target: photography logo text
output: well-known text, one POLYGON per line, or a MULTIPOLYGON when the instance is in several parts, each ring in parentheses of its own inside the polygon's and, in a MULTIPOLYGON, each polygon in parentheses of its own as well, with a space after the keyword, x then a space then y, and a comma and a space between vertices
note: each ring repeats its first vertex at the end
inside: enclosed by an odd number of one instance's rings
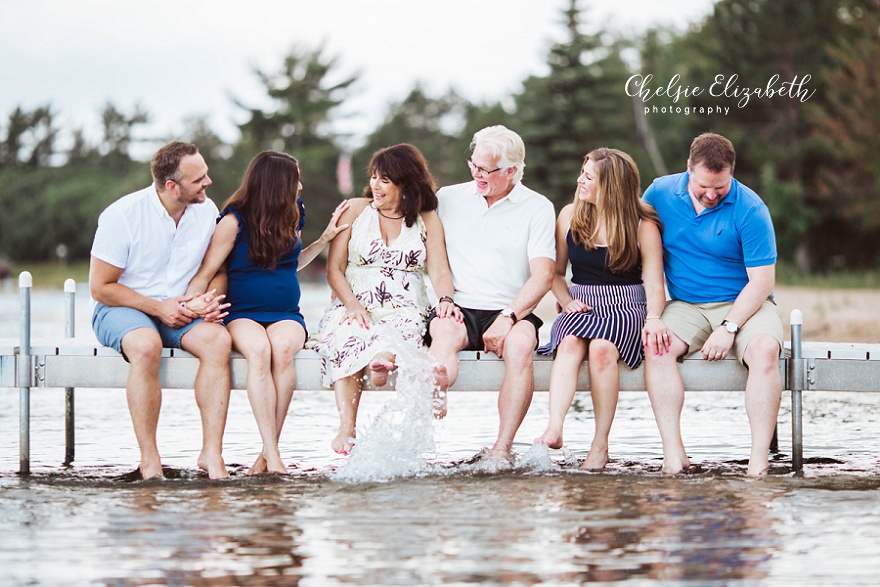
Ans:
POLYGON ((665 85, 655 84, 653 74, 631 76, 627 81, 625 87, 626 94, 631 97, 639 96, 644 104, 644 114, 725 115, 729 114, 731 101, 736 100, 735 104, 736 108, 745 108, 752 99, 793 99, 803 103, 811 98, 816 90, 808 87, 811 75, 793 76, 791 80, 780 82, 780 76, 775 74, 762 86, 755 87, 740 85, 738 74, 729 75, 721 74, 715 76, 713 82, 707 87, 682 85, 680 74, 675 74, 665 85), (678 102, 686 103, 688 98, 700 96, 705 94, 717 99, 715 104, 708 104, 697 106, 683 105, 678 102), (654 104, 647 104, 655 98, 659 98, 654 104))

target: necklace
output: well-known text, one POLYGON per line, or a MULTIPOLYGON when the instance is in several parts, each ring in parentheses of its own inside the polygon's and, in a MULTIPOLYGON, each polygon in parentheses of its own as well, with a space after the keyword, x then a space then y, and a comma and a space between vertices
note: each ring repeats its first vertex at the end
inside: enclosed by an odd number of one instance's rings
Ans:
POLYGON ((396 220, 404 218, 404 215, 396 216, 389 216, 385 214, 379 209, 374 206, 374 208, 379 215, 387 219, 396 220))

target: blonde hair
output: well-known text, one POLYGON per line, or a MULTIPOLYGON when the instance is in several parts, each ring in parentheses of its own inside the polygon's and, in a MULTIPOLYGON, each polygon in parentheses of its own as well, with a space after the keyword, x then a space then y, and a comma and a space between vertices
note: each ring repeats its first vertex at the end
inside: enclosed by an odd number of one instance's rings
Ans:
POLYGON ((641 199, 640 178, 636 164, 627 153, 615 149, 599 148, 587 154, 583 162, 593 161, 596 174, 597 193, 596 204, 579 199, 577 189, 574 196, 574 208, 571 219, 570 228, 574 242, 590 250, 595 248, 601 220, 605 223, 608 251, 608 267, 613 272, 622 272, 639 264, 638 231, 640 220, 647 219, 662 227, 659 217, 653 207, 641 199))

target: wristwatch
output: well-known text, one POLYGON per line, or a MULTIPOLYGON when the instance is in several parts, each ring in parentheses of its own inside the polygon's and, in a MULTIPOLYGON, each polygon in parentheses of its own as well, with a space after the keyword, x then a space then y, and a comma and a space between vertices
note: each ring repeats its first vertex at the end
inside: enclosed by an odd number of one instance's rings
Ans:
POLYGON ((503 309, 500 313, 500 315, 511 319, 514 324, 518 321, 517 316, 511 308, 508 307, 503 309))
POLYGON ((739 328, 738 324, 734 322, 725 319, 721 322, 721 326, 724 326, 728 332, 735 335, 738 332, 739 328))

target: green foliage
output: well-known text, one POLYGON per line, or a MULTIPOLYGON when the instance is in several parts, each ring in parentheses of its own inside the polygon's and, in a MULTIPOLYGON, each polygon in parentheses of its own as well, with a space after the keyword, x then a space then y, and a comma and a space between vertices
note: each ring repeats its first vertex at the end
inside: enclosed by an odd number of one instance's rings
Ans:
POLYGON ((440 186, 467 180, 467 145, 462 147, 461 141, 470 105, 452 90, 438 98, 430 98, 418 84, 403 101, 392 106, 385 120, 368 138, 364 146, 353 154, 355 195, 359 194, 359 186, 367 185, 366 170, 373 153, 383 148, 397 144, 409 143, 418 147, 428 160, 432 174, 440 186))
POLYGON ((336 137, 330 130, 331 112, 343 102, 356 78, 351 76, 338 81, 334 70, 339 62, 337 58, 325 58, 322 48, 300 52, 294 51, 284 58, 281 69, 274 73, 255 71, 274 105, 273 109, 268 111, 242 105, 250 114, 249 120, 240 126, 241 138, 228 165, 237 175, 239 184, 251 158, 259 152, 268 149, 286 152, 298 159, 301 168, 303 189, 302 197, 307 209, 307 222, 302 239, 307 243, 319 237, 332 212, 341 199, 336 183, 336 169, 340 153, 336 137))
POLYGON ((811 224, 817 215, 815 210, 806 206, 803 200, 803 190, 796 184, 779 180, 773 163, 766 163, 762 169, 759 193, 769 209, 775 228, 779 260, 794 261, 796 253, 804 246, 806 236, 811 224))
MULTIPOLYGON (((736 176, 765 198, 775 222, 781 261, 820 271, 877 266, 880 231, 880 35, 880 0, 718 0, 711 15, 682 32, 658 28, 627 42, 591 28, 582 3, 570 0, 563 13, 567 38, 548 49, 549 74, 526 78, 521 91, 500 103, 472 104, 452 91, 431 97, 417 84, 404 99, 390 107, 381 124, 352 155, 354 193, 366 184, 365 169, 372 152, 389 145, 408 141, 423 151, 440 186, 469 180, 465 161, 474 131, 501 123, 521 134, 527 147, 525 183, 548 196, 559 207, 570 200, 584 154, 600 145, 622 149, 634 156, 646 186, 655 176, 683 170, 691 139, 708 130, 729 136, 737 148, 736 176), (718 75, 739 77, 735 86, 761 88, 776 74, 780 83, 812 76, 805 89, 816 92, 809 100, 753 97, 741 108, 734 97, 685 96, 673 105, 683 107, 729 106, 728 115, 644 115, 645 105, 671 105, 672 98, 655 98, 646 104, 625 94, 625 83, 634 72, 653 75, 655 88, 678 75, 682 86, 710 86, 718 75)), ((16 260, 52 259, 57 245, 65 244, 72 259, 87 257, 98 213, 110 202, 149 183, 149 167, 128 157, 134 129, 149 118, 139 106, 127 113, 108 103, 101 112, 103 135, 98 144, 89 144, 76 128, 63 166, 55 145, 58 131, 50 104, 30 111, 16 108, 0 126, 0 255, 16 260)), ((240 106, 248 113, 236 144, 225 144, 202 119, 189 120, 181 137, 198 145, 210 166, 210 195, 220 205, 238 188, 249 160, 262 149, 285 150, 300 160, 308 218, 304 240, 317 238, 339 199, 335 173, 344 138, 333 133, 338 107, 346 101, 358 77, 338 73, 339 62, 318 48, 291 50, 276 71, 255 71, 265 90, 268 107, 240 106)))
POLYGON ((5 137, 0 143, 0 167, 25 165, 31 167, 37 167, 47 165, 54 152, 58 130, 54 124, 54 115, 49 104, 29 112, 17 107, 10 115, 6 127, 5 137))
POLYGON ((631 74, 621 56, 624 45, 601 34, 586 34, 581 32, 580 21, 581 13, 575 0, 571 0, 566 16, 569 37, 567 41, 553 46, 549 54, 550 73, 546 76, 532 76, 524 82, 523 90, 515 96, 517 108, 515 128, 523 138, 527 152, 524 182, 552 200, 558 209, 571 200, 585 154, 598 147, 618 148, 631 154, 641 169, 650 168, 646 152, 639 144, 636 133, 633 103, 623 90, 627 79, 631 74))
POLYGON ((109 203, 150 183, 149 171, 142 164, 129 162, 127 169, 109 168, 99 161, 55 168, 19 169, 0 169, 0 211, 3 227, 0 231, 0 254, 21 261, 55 259, 57 246, 65 245, 70 259, 88 258, 99 214, 109 203))

